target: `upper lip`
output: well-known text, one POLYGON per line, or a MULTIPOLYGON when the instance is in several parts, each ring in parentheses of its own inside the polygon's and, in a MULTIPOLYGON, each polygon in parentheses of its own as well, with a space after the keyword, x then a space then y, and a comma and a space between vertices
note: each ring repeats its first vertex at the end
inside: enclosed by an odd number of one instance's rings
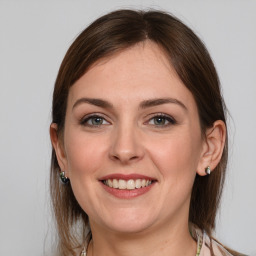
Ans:
POLYGON ((125 174, 118 173, 114 174, 110 174, 102 177, 98 180, 104 181, 102 180, 115 179, 120 179, 127 180, 134 179, 134 180, 136 179, 140 179, 153 180, 151 181, 156 180, 155 178, 144 175, 138 174, 125 174))

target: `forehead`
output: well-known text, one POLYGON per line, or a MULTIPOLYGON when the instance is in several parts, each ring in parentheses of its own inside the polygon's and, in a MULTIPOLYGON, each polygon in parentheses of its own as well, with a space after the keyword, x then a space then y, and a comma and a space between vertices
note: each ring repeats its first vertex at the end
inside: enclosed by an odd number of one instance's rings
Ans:
POLYGON ((166 55, 161 48, 151 41, 145 41, 107 58, 97 61, 71 88, 69 94, 69 101, 74 101, 80 97, 105 97, 103 98, 114 96, 112 98, 126 100, 147 98, 162 97, 171 96, 187 102, 187 101, 191 100, 192 95, 182 82, 175 71, 166 55))

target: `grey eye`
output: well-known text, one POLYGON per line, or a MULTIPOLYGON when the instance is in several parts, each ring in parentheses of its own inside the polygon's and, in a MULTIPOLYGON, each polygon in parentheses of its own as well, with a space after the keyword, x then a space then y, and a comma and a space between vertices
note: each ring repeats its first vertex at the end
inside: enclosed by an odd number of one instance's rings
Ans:
POLYGON ((165 127, 167 126, 176 124, 176 122, 172 117, 165 115, 164 115, 160 114, 162 115, 157 115, 153 117, 149 120, 149 124, 152 125, 160 127, 165 127))
POLYGON ((87 117, 81 121, 81 125, 88 126, 99 126, 109 124, 109 122, 107 122, 103 117, 96 115, 91 116, 87 117))
POLYGON ((165 117, 154 117, 153 120, 154 120, 154 124, 157 125, 165 125, 166 123, 167 122, 168 122, 165 117))
POLYGON ((100 117, 91 117, 88 121, 89 124, 94 125, 99 125, 103 124, 104 119, 100 117))

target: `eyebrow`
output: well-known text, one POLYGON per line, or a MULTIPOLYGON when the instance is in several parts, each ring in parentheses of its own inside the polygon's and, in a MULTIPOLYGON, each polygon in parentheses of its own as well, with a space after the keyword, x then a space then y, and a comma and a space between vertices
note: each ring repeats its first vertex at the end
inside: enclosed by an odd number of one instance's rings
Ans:
POLYGON ((93 98, 81 98, 77 100, 73 106, 73 108, 71 109, 73 109, 79 105, 83 103, 87 103, 93 105, 104 108, 108 108, 112 109, 113 107, 113 105, 107 101, 101 99, 93 98))
POLYGON ((165 104, 171 103, 176 104, 180 106, 185 110, 187 111, 187 107, 180 101, 176 99, 172 98, 161 98, 157 99, 154 99, 146 100, 140 103, 140 108, 144 109, 150 107, 152 107, 165 104))
MULTIPOLYGON (((143 109, 147 108, 161 105, 170 103, 179 105, 180 106, 185 110, 187 111, 187 107, 180 101, 176 99, 172 98, 156 98, 158 99, 153 99, 145 100, 140 103, 139 108, 143 109)), ((107 101, 102 99, 92 98, 80 98, 74 104, 72 109, 83 103, 85 103, 100 107, 105 108, 114 109, 113 104, 107 101)))

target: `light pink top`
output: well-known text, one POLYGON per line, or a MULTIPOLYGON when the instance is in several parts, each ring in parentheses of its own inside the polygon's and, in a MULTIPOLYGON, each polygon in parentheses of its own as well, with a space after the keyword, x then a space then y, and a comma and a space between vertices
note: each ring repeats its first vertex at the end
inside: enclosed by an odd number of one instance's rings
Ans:
MULTIPOLYGON (((215 240, 210 238, 205 231, 203 231, 196 226, 192 224, 190 224, 190 229, 192 237, 197 241, 197 250, 198 252, 200 247, 200 254, 197 256, 234 256, 224 248, 220 243, 215 240)), ((86 252, 85 251, 80 254, 82 256, 86 256, 86 252)))
POLYGON ((199 256, 234 256, 229 252, 219 243, 215 240, 210 238, 205 231, 203 231, 195 226, 193 224, 191 230, 191 231, 194 239, 197 240, 197 244, 198 250, 201 246, 201 248, 199 256))

